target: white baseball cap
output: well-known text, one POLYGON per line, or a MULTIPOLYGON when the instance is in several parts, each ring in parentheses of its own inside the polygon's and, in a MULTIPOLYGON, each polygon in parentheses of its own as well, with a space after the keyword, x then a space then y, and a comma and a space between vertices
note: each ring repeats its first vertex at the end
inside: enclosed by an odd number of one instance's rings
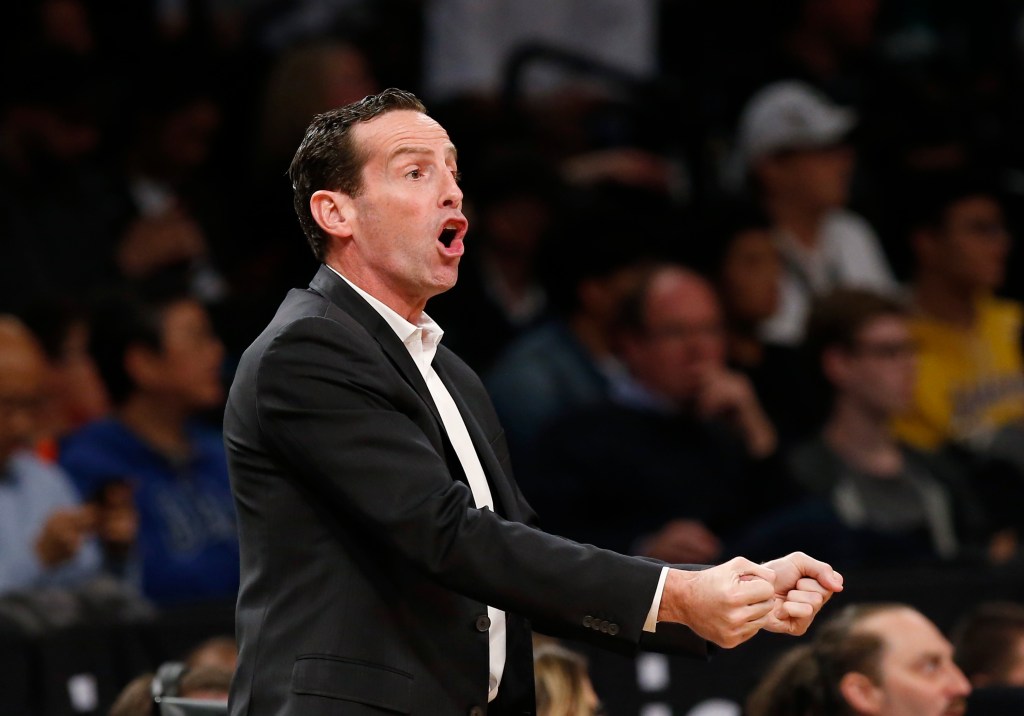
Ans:
POLYGON ((745 164, 749 166, 760 158, 784 150, 824 147, 841 142, 857 123, 857 114, 852 110, 838 106, 823 94, 804 82, 789 80, 767 85, 757 92, 746 104, 740 118, 738 132, 738 150, 745 164))

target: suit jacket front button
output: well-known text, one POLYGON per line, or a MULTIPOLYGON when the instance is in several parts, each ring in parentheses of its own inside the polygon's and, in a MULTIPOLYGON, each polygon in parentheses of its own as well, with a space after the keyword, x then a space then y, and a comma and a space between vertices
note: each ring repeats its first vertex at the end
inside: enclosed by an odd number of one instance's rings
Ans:
POLYGON ((476 629, 480 632, 487 632, 491 625, 491 621, 487 615, 481 615, 475 620, 475 625, 476 629))

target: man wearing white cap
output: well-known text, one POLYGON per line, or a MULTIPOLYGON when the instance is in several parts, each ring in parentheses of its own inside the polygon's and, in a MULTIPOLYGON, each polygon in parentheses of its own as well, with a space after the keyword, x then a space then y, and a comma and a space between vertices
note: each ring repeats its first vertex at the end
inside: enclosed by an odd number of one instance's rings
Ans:
POLYGON ((863 218, 845 209, 855 156, 846 139, 858 120, 854 111, 837 106, 808 85, 795 81, 782 81, 764 87, 749 100, 739 121, 738 147, 748 175, 773 224, 785 266, 778 312, 762 326, 765 340, 791 345, 803 339, 803 326, 813 297, 841 286, 859 286, 891 294, 897 286, 874 231, 863 218))

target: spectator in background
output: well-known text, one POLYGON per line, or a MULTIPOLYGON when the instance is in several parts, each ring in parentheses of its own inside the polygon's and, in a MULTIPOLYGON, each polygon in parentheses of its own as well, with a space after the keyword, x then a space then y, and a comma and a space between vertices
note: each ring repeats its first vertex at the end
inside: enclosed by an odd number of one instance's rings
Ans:
POLYGON ((750 716, 962 716, 971 686, 953 660, 953 647, 930 620, 908 605, 881 603, 849 606, 821 627, 812 642, 793 648, 774 665, 748 699, 746 713, 750 716))
POLYGON ((775 314, 779 305, 783 267, 780 254, 771 231, 771 221, 758 208, 745 204, 721 207, 702 230, 701 250, 705 255, 695 259, 715 284, 725 319, 728 363, 731 368, 746 375, 753 385, 759 400, 778 431, 780 442, 786 446, 808 435, 817 425, 815 393, 806 389, 805 357, 797 347, 764 342, 760 332, 763 324, 775 314))
MULTIPOLYGON (((809 322, 807 342, 828 385, 831 407, 820 435, 797 448, 790 457, 791 475, 802 490, 822 503, 826 523, 834 522, 835 532, 829 537, 824 529, 815 546, 828 551, 836 562, 850 566, 904 565, 965 556, 986 538, 985 516, 958 465, 908 447, 897 439, 891 428, 892 418, 909 404, 915 380, 914 344, 911 339, 906 308, 895 300, 861 289, 839 289, 816 303, 809 322)), ((808 528, 795 519, 794 526, 807 539, 808 528)))
POLYGON ((710 283, 691 271, 669 264, 651 269, 623 301, 621 352, 629 377, 613 387, 613 402, 566 413, 546 430, 538 442, 536 469, 523 477, 523 489, 548 529, 595 545, 672 562, 703 562, 722 558, 725 540, 756 514, 783 499, 775 462, 776 435, 747 378, 725 366, 725 338, 722 314, 710 283))
POLYGON ((975 687, 1000 686, 1024 687, 1024 605, 1014 602, 982 602, 962 617, 954 628, 952 636, 955 647, 957 663, 975 687))
POLYGON ((550 314, 548 297, 542 282, 541 267, 542 252, 556 223, 556 208, 562 187, 554 169, 539 157, 528 153, 513 154, 502 150, 485 162, 471 192, 475 198, 473 207, 474 229, 469 240, 473 248, 461 263, 459 281, 453 289, 434 298, 430 304, 430 315, 445 327, 445 343, 478 372, 485 373, 511 341, 527 330, 541 324, 550 314))
POLYGON ((296 46, 281 53, 270 68, 260 100, 260 111, 257 132, 259 140, 252 150, 249 189, 253 198, 250 209, 253 213, 246 241, 229 244, 224 252, 231 297, 225 312, 231 318, 218 326, 231 355, 239 354, 275 313, 283 294, 291 288, 304 285, 316 267, 292 208, 292 190, 286 172, 295 150, 314 115, 360 99, 379 90, 374 71, 367 56, 354 44, 325 40, 307 45, 296 46))
POLYGON ((534 673, 537 693, 536 698, 537 716, 596 716, 599 712, 600 702, 589 677, 586 659, 578 653, 555 643, 546 643, 534 648, 534 673))
POLYGON ((216 183, 209 172, 214 139, 222 121, 222 108, 201 69, 194 66, 196 58, 169 52, 156 54, 143 67, 148 73, 120 134, 123 144, 116 178, 129 206, 113 257, 121 276, 137 282, 171 267, 187 266, 190 273, 190 288, 201 301, 216 302, 224 299, 228 288, 217 266, 214 252, 218 230, 228 218, 223 216, 216 183))
POLYGON ((853 150, 846 141, 858 118, 852 111, 837 106, 805 84, 789 81, 766 86, 748 101, 740 120, 738 139, 739 152, 762 207, 770 217, 783 259, 784 270, 779 310, 762 328, 765 340, 787 344, 798 344, 813 297, 842 286, 860 286, 884 292, 895 291, 895 282, 876 235, 864 219, 846 209, 854 160, 853 150))
POLYGON ((52 393, 37 445, 37 452, 52 463, 57 460, 59 442, 65 435, 87 423, 105 416, 109 410, 108 396, 88 349, 89 320, 86 308, 67 300, 50 297, 33 302, 21 312, 21 318, 39 342, 46 355, 52 379, 52 393))
POLYGON ((12 316, 0 316, 0 593, 50 586, 76 586, 99 574, 103 565, 101 542, 129 544, 135 539, 131 510, 118 512, 103 510, 97 505, 83 505, 71 481, 61 469, 40 460, 30 451, 40 427, 50 385, 45 356, 30 332, 12 316))
POLYGON ((625 370, 615 352, 614 337, 621 301, 642 275, 644 236, 633 216, 618 209, 610 210, 604 193, 595 193, 567 218, 545 264, 554 316, 550 321, 527 332, 511 343, 485 377, 485 383, 504 427, 515 466, 522 471, 532 459, 536 441, 552 420, 572 409, 608 401, 612 383, 625 370))
POLYGON ((65 439, 59 458, 85 496, 94 495, 112 481, 126 481, 132 486, 140 518, 139 549, 143 593, 158 605, 234 598, 238 584, 238 541, 221 433, 197 420, 204 412, 218 408, 224 398, 220 374, 224 349, 212 330, 206 309, 176 282, 152 281, 136 295, 114 295, 96 309, 89 346, 114 406, 112 417, 86 426, 65 439))
POLYGON ((896 423, 897 434, 913 445, 929 449, 951 440, 981 452, 1005 449, 1010 456, 1018 454, 1014 444, 1020 442, 1020 424, 1024 416, 1024 357, 1021 350, 1023 310, 1018 302, 997 298, 995 293, 1003 283, 1012 242, 997 194, 984 183, 962 175, 921 191, 920 203, 910 236, 917 262, 912 288, 913 308, 911 331, 919 350, 919 366, 912 404, 896 423))

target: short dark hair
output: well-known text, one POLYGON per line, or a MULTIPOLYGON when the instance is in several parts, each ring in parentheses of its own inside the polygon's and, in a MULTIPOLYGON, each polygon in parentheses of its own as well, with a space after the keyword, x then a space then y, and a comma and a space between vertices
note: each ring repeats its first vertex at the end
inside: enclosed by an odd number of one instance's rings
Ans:
POLYGON ((1017 643, 1024 637, 1024 605, 1013 602, 987 602, 979 605, 961 619, 954 628, 953 637, 957 663, 969 679, 982 675, 990 676, 997 685, 1012 667, 1015 660, 1014 654, 1017 643))
POLYGON ((119 286, 97 300, 90 322, 89 351, 113 404, 120 407, 138 388, 125 367, 125 357, 130 347, 143 346, 159 352, 162 348, 164 313, 167 308, 180 302, 196 300, 189 292, 184 279, 176 275, 157 275, 142 284, 119 286))
POLYGON ((949 211, 955 204, 968 199, 979 197, 989 198, 1001 204, 1005 193, 993 179, 976 171, 943 173, 923 179, 909 189, 908 193, 909 217, 907 223, 907 232, 911 233, 922 230, 938 231, 942 229, 949 217, 949 211))
POLYGON ((863 674, 877 684, 881 679, 880 662, 885 644, 881 636, 857 629, 865 619, 879 613, 912 608, 898 603, 850 605, 821 628, 812 643, 798 646, 790 650, 773 666, 750 695, 746 705, 749 716, 846 716, 854 713, 840 693, 839 684, 845 674, 854 672, 863 674))
POLYGON ((389 88, 375 95, 370 95, 359 101, 315 116, 308 128, 290 164, 288 172, 292 184, 294 206, 299 222, 317 260, 323 261, 326 253, 326 237, 312 215, 310 207, 312 193, 324 189, 343 192, 356 197, 361 190, 361 172, 366 160, 365 152, 352 141, 350 127, 395 110, 410 110, 426 114, 426 108, 416 96, 404 90, 389 88))
POLYGON ((839 288, 814 301, 807 324, 806 344, 809 354, 818 361, 826 349, 837 346, 848 350, 854 347, 859 332, 870 322, 882 317, 908 315, 908 309, 904 304, 894 298, 863 288, 839 288))

